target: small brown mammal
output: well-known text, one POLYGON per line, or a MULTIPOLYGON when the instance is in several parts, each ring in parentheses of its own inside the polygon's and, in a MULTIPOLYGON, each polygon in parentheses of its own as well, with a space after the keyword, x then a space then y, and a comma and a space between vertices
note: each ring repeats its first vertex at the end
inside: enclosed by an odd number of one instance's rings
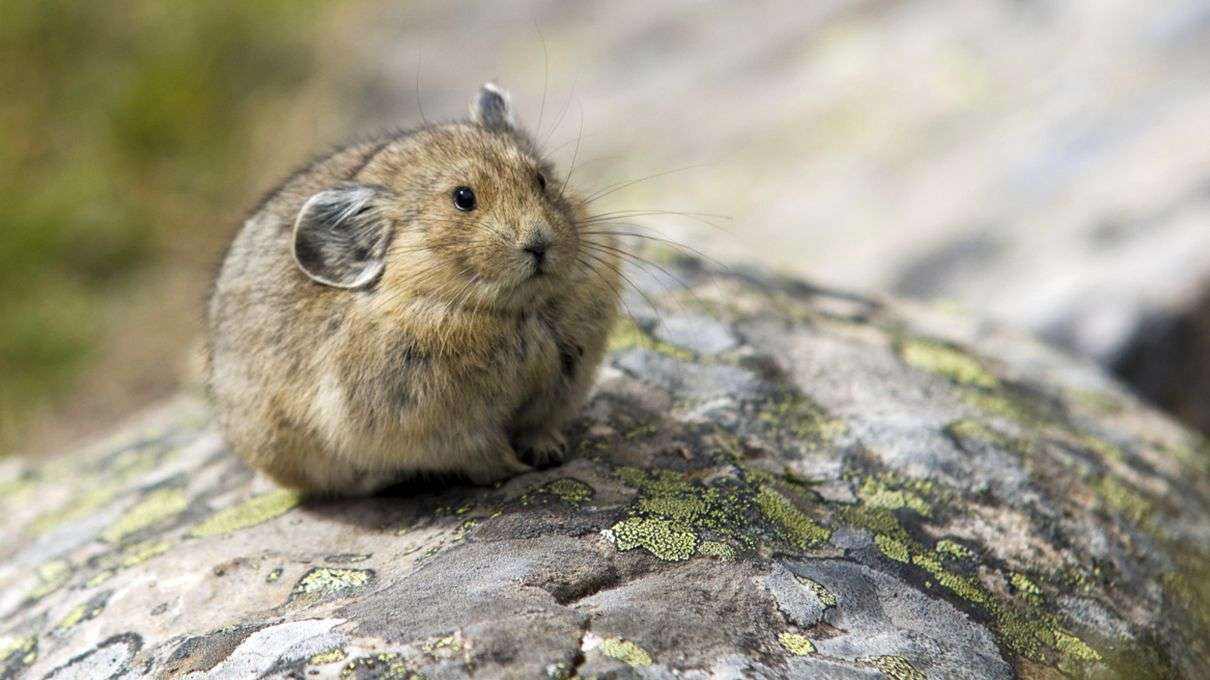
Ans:
POLYGON ((340 149, 291 177, 246 221, 222 263, 208 307, 207 378, 221 426, 234 450, 286 487, 332 494, 367 494, 418 472, 461 472, 477 483, 490 483, 563 458, 565 443, 561 428, 580 405, 592 383, 617 312, 618 263, 609 234, 585 234, 586 204, 561 182, 528 135, 516 126, 505 94, 489 83, 474 97, 468 121, 433 125, 340 149))

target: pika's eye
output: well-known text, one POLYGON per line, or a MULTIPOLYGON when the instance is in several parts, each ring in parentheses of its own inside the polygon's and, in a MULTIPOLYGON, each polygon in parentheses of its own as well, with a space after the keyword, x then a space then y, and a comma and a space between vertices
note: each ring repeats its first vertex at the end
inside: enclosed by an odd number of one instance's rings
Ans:
POLYGON ((537 172, 537 181, 540 191, 545 192, 547 185, 547 180, 543 172, 537 172))
POLYGON ((477 204, 474 192, 471 188, 464 186, 460 186, 455 189, 452 195, 454 205, 458 209, 465 212, 474 210, 477 204))

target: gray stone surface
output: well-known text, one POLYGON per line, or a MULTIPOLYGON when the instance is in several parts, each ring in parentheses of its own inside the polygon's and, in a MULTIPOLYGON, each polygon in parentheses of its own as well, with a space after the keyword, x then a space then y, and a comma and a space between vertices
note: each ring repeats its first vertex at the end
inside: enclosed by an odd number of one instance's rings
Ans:
POLYGON ((847 295, 764 274, 716 271, 661 251, 651 253, 690 287, 669 293, 648 292, 658 307, 618 329, 597 389, 571 434, 572 455, 566 464, 483 489, 430 479, 359 501, 303 499, 263 482, 223 446, 200 399, 187 394, 85 450, 47 460, 0 460, 0 678, 399 678, 819 678, 1198 677, 1210 657, 1210 454, 1205 441, 1133 399, 1094 366, 1071 359, 1028 337, 943 309, 847 295))

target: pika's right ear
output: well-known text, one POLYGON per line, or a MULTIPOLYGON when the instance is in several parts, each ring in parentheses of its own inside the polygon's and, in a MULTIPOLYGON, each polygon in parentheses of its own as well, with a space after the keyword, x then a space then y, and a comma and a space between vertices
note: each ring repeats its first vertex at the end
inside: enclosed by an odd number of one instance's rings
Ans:
POLYGON ((293 255, 300 270, 314 281, 325 285, 347 289, 361 288, 374 282, 382 273, 389 234, 389 223, 379 207, 380 190, 362 185, 347 185, 318 192, 304 204, 296 218, 293 235, 293 255))

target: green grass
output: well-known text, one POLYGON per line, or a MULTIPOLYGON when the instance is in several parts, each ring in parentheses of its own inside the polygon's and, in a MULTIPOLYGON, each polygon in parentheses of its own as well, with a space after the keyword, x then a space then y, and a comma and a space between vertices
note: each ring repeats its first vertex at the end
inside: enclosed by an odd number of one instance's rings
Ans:
POLYGON ((242 2, 0 0, 0 189, 0 447, 16 447, 29 414, 65 396, 107 332, 105 309, 138 272, 163 261, 166 252, 205 231, 227 233, 226 223, 248 200, 248 187, 265 181, 252 171, 248 151, 255 134, 273 130, 273 117, 312 79, 324 25, 323 4, 312 0, 261 0, 242 2))

